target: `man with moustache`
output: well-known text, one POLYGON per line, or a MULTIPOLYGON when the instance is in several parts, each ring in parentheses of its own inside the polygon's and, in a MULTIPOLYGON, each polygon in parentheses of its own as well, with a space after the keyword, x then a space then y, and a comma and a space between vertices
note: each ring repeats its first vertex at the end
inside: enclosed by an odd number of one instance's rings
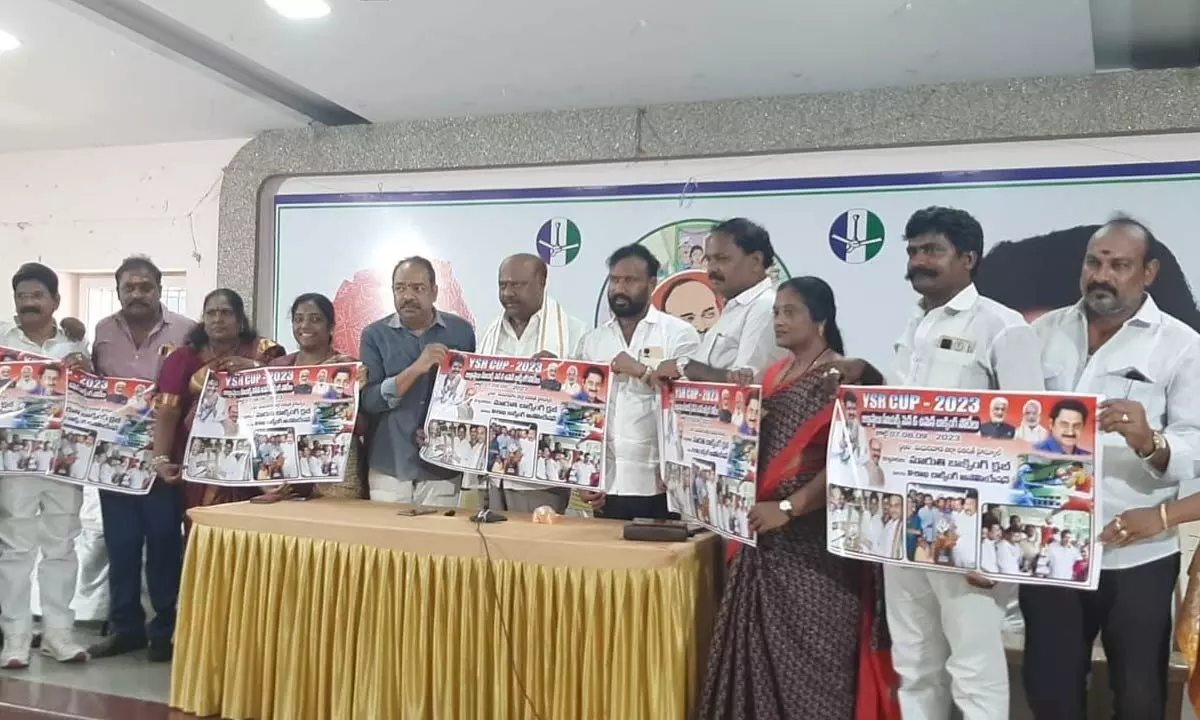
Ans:
MULTIPOLYGON (((1086 246, 1080 279, 1081 302, 1044 314, 1033 325, 1045 342, 1045 369, 1050 390, 1104 395, 1096 421, 1102 433, 1103 455, 1103 521, 1116 527, 1117 537, 1105 548, 1098 591, 1090 592, 1057 587, 1022 586, 1019 597, 1026 624, 1024 679, 1031 708, 1038 719, 1082 717, 1086 712, 1086 688, 1094 639, 1099 632, 1108 653, 1115 718, 1157 718, 1165 716, 1174 591, 1180 564, 1179 534, 1169 526, 1163 504, 1178 498, 1181 484, 1193 479, 1200 435, 1200 334, 1163 311, 1146 290, 1157 280, 1163 248, 1148 228, 1130 217, 1118 217, 1097 229, 1086 246), (1123 512, 1146 507, 1159 506, 1161 525, 1132 539, 1123 524, 1123 512)), ((1066 548, 1069 537, 1065 531, 1060 546, 1066 548)), ((1051 557, 1065 552, 1050 548, 1051 557)), ((1081 427, 1086 418, 1072 418, 1081 427)))
POLYGON ((669 381, 678 378, 695 381, 748 384, 761 379, 766 368, 787 353, 776 345, 773 326, 774 287, 768 273, 775 260, 775 253, 767 230, 745 218, 733 218, 714 227, 705 242, 707 270, 713 288, 726 299, 719 321, 705 334, 696 359, 679 357, 675 363, 660 363, 656 374, 659 379, 669 381))
MULTIPOLYGON (((547 292, 548 270, 546 263, 537 255, 521 253, 506 258, 499 267, 498 296, 503 312, 485 331, 480 342, 479 353, 520 357, 543 357, 566 358, 574 349, 586 330, 586 324, 570 315, 547 292)), ((488 487, 489 506, 520 512, 530 512, 547 504, 560 514, 565 512, 570 500, 570 490, 514 480, 505 479, 496 487, 488 487)), ((542 382, 543 389, 557 390, 563 386, 548 375, 542 382), (554 385, 547 386, 547 380, 553 380, 554 385)))
POLYGON ((1003 397, 994 397, 989 404, 989 421, 980 425, 980 436, 984 438, 1005 440, 1014 438, 1015 432, 1015 427, 1005 421, 1008 408, 1008 400, 1003 397))
POLYGON ((438 290, 434 265, 426 258, 414 256, 398 262, 392 273, 392 290, 396 312, 367 326, 362 333, 360 357, 367 370, 368 382, 362 390, 360 407, 377 421, 370 446, 368 482, 371 500, 454 507, 458 504, 460 480, 457 474, 447 478, 447 472, 422 463, 419 458, 419 442, 423 441, 423 426, 432 394, 435 371, 449 350, 474 352, 476 348, 475 330, 464 318, 435 309, 438 290))
POLYGON ((1048 437, 1048 432, 1041 424, 1042 405, 1039 401, 1031 399, 1026 402, 1022 411, 1022 423, 1014 432, 1015 439, 1034 444, 1040 443, 1048 437))
MULTIPOLYGON (((975 390, 1043 391, 1044 385, 1040 343, 1036 334, 1018 313, 979 295, 973 283, 983 251, 983 229, 971 215, 959 209, 932 207, 917 211, 906 224, 907 278, 921 297, 908 324, 896 343, 896 368, 888 384, 915 387, 975 390)), ((901 682, 898 696, 903 716, 917 718, 947 717, 953 703, 961 710, 964 720, 1007 719, 1009 703, 1007 664, 1002 637, 1004 614, 1000 603, 1008 604, 1011 587, 999 586, 995 597, 989 589, 995 584, 975 574, 961 575, 887 565, 884 569, 888 622, 893 638, 893 661, 901 682)), ((862 360, 846 360, 839 368, 845 382, 854 382, 866 368, 862 360)), ((981 565, 994 563, 986 543, 981 565)))
MULTIPOLYGON (((31 600, 33 571, 37 566, 43 623, 42 652, 60 662, 81 662, 87 659, 87 651, 73 640, 74 612, 70 605, 74 598, 79 563, 74 544, 81 530, 80 511, 83 499, 82 488, 40 474, 7 477, 0 484, 0 630, 4 635, 0 658, 0 669, 28 668, 33 637, 31 600)), ((84 343, 69 339, 52 317, 60 304, 58 275, 51 269, 39 263, 25 263, 12 278, 16 322, 0 321, 0 346, 60 359, 65 366, 92 369, 84 343)))
MULTIPOLYGON (((131 495, 103 490, 99 492, 105 542, 109 558, 108 581, 111 599, 111 636, 88 650, 94 658, 119 656, 149 646, 149 659, 153 662, 170 661, 183 554, 181 486, 155 480, 146 495, 131 495), (155 617, 148 623, 142 603, 143 571, 155 617)), ((148 257, 134 256, 126 259, 115 271, 115 281, 120 310, 96 324, 93 363, 98 373, 110 377, 135 378, 152 382, 157 378, 163 359, 183 344, 196 323, 165 308, 161 301, 161 271, 148 257)), ((124 384, 120 382, 117 392, 124 398, 124 384)))
POLYGON ((643 246, 634 244, 619 248, 608 259, 607 299, 614 318, 584 335, 573 355, 576 359, 610 365, 611 370, 606 442, 608 446, 603 481, 606 493, 580 492, 592 504, 598 517, 631 520, 637 518, 670 518, 673 514, 668 511, 666 490, 659 475, 659 445, 657 428, 660 405, 653 383, 654 363, 668 366, 695 353, 700 345, 699 335, 689 323, 656 310, 649 304, 661 263, 643 246))
POLYGON ((1066 398, 1056 402, 1052 407, 1050 414, 1050 436, 1033 446, 1034 450, 1061 455, 1089 455, 1090 452, 1078 446, 1079 437, 1083 431, 1088 415, 1087 407, 1080 401, 1072 398, 1066 398))

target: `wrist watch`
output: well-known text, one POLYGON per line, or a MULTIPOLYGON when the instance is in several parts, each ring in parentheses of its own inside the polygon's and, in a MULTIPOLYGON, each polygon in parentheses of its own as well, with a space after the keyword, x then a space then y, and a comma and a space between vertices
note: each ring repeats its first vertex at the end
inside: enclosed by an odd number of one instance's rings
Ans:
POLYGON ((1135 450, 1135 452, 1140 459, 1145 460, 1166 449, 1167 445, 1165 438, 1160 431, 1154 431, 1151 436, 1152 442, 1152 448, 1149 452, 1145 453, 1135 450))
POLYGON ((681 357, 676 360, 676 370, 680 378, 686 381, 690 379, 686 376, 686 369, 691 360, 686 357, 681 357))
POLYGON ((785 499, 779 502, 779 508, 783 513, 789 517, 793 517, 792 511, 793 507, 790 499, 785 499))

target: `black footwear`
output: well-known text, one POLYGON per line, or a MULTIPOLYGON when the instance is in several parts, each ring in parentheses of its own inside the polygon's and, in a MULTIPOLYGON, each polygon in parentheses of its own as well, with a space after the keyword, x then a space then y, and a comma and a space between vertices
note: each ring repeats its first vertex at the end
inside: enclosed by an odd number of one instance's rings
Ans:
POLYGON ((147 638, 143 635, 115 634, 87 649, 89 654, 93 658, 105 658, 118 656, 139 650, 147 647, 147 638))
POLYGON ((149 644, 148 657, 151 662, 162 663, 171 661, 173 653, 173 646, 170 639, 162 638, 151 639, 149 644))

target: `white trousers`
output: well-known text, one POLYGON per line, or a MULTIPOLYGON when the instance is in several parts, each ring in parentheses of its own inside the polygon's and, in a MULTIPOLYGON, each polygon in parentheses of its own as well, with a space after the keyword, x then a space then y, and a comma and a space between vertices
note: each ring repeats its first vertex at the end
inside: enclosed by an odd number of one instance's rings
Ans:
POLYGON ((899 701, 902 718, 906 720, 949 720, 952 704, 960 708, 964 720, 1006 720, 1009 716, 1009 688, 1007 666, 1002 634, 1004 612, 991 591, 972 587, 961 574, 885 566, 885 595, 894 666, 900 678, 899 701))
MULTIPOLYGON (((103 622, 108 621, 111 607, 108 582, 109 562, 104 538, 98 490, 89 487, 83 489, 83 499, 80 513, 81 529, 75 543, 75 551, 80 563, 75 596, 71 606, 77 622, 103 622)), ((31 606, 34 616, 42 615, 37 571, 32 578, 31 606)), ((143 585, 143 596, 149 600, 143 585)))
POLYGON ((32 624, 32 575, 37 564, 43 626, 47 630, 70 630, 76 619, 71 606, 75 593, 79 563, 74 543, 81 530, 80 513, 83 495, 81 487, 39 476, 7 476, 0 478, 0 628, 6 634, 18 635, 30 632, 32 624), (43 556, 38 564, 38 552, 43 556))
POLYGON ((390 502, 417 505, 455 508, 459 505, 460 479, 444 480, 402 480, 371 469, 368 474, 369 496, 372 501, 390 502))

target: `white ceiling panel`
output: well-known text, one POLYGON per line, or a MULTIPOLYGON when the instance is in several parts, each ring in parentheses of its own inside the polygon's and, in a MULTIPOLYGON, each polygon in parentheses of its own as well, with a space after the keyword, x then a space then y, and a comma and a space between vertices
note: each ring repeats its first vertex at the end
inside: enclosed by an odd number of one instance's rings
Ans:
POLYGON ((142 46, 106 25, 47 0, 0 0, 0 27, 21 39, 21 49, 0 55, 0 152, 238 137, 248 137, 266 128, 304 125, 306 119, 271 102, 252 97, 187 64, 142 46))
POLYGON ((377 123, 402 118, 658 103, 1091 72, 1094 68, 1088 0, 678 0, 441 0, 329 0, 333 12, 318 21, 288 21, 270 10, 263 0, 140 0, 260 64, 377 123))

